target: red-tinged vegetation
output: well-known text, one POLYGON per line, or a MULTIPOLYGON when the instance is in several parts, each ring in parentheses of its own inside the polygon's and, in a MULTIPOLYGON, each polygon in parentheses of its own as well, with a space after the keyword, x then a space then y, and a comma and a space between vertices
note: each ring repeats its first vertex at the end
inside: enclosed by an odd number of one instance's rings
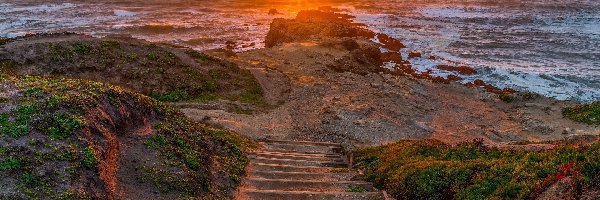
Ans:
POLYGON ((418 141, 402 141, 389 145, 365 148, 354 151, 355 160, 358 167, 364 171, 367 179, 374 182, 376 187, 384 189, 397 199, 534 199, 552 185, 565 177, 570 177, 574 180, 572 197, 576 198, 584 190, 592 188, 600 189, 600 147, 600 143, 589 145, 560 145, 551 150, 537 152, 506 149, 490 148, 483 146, 481 141, 451 146, 435 140, 420 140, 418 141))

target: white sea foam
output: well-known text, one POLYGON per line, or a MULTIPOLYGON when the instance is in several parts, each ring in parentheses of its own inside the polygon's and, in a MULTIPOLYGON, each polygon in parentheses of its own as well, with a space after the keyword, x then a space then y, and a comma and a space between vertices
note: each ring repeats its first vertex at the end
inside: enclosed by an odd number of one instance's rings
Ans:
POLYGON ((600 76, 594 76, 589 74, 600 74, 600 50, 593 46, 600 43, 600 16, 596 15, 567 13, 565 18, 563 14, 543 13, 538 15, 515 8, 504 10, 470 6, 442 7, 424 7, 417 9, 417 15, 412 14, 388 15, 362 13, 357 16, 356 21, 367 24, 368 28, 379 33, 384 33, 401 40, 407 47, 401 51, 403 58, 407 60, 407 54, 414 50, 422 51, 423 58, 409 59, 416 71, 422 72, 432 70, 432 75, 446 77, 451 74, 463 77, 465 82, 481 79, 500 87, 509 87, 534 92, 559 99, 588 102, 600 100, 600 76), (466 76, 434 68, 439 64, 464 65, 476 68, 480 72, 476 75, 466 76), (428 59, 429 55, 434 55, 439 59, 433 60, 428 59), (533 15, 535 21, 530 20, 533 15))
POLYGON ((493 14, 487 12, 487 9, 480 7, 426 7, 418 9, 419 13, 425 17, 440 18, 484 18, 497 17, 497 15, 493 14))
POLYGON ((52 4, 30 5, 20 6, 13 4, 1 4, 0 7, 0 12, 4 13, 21 12, 30 12, 34 13, 47 12, 51 12, 69 8, 73 8, 77 6, 76 5, 72 3, 62 3, 60 4, 52 4))
POLYGON ((560 100, 569 100, 583 102, 589 102, 594 99, 600 99, 600 91, 596 88, 587 86, 577 82, 553 75, 539 74, 535 73, 509 70, 501 68, 480 68, 481 73, 471 76, 466 76, 464 82, 468 82, 477 79, 482 79, 500 87, 506 87, 515 88, 520 90, 534 92, 546 96, 553 97, 560 100))
POLYGON ((125 10, 114 10, 113 12, 115 16, 122 17, 132 17, 137 15, 137 13, 125 10))

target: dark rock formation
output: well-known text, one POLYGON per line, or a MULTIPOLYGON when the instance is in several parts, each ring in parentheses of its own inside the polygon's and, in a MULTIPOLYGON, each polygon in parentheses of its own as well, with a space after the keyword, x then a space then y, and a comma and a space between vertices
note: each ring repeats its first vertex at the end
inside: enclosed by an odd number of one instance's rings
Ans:
POLYGON ((383 47, 388 49, 392 51, 398 51, 403 48, 405 48, 405 45, 401 43, 398 39, 393 38, 385 34, 377 34, 377 37, 381 44, 382 42, 383 46, 383 47))
POLYGON ((454 71, 464 75, 470 75, 477 74, 477 71, 474 69, 470 67, 464 66, 455 66, 443 65, 439 65, 435 67, 442 70, 450 71, 454 71))
POLYGON ((235 41, 226 41, 225 44, 227 49, 235 49, 237 45, 235 41))
POLYGON ((301 11, 295 19, 274 19, 266 38, 265 43, 268 48, 284 43, 289 42, 302 41, 321 38, 366 37, 372 37, 375 35, 373 32, 363 28, 351 21, 352 16, 344 14, 340 14, 329 12, 325 12, 313 10, 309 11, 301 11))
MULTIPOLYGON (((372 73, 385 72, 388 70, 381 67, 382 62, 380 59, 380 52, 377 46, 373 44, 364 44, 360 45, 354 41, 355 45, 351 46, 355 49, 349 51, 351 52, 350 55, 338 60, 332 65, 328 65, 329 68, 337 72, 351 72, 356 74, 365 75, 372 73)), ((353 42, 347 41, 341 41, 342 45, 346 44, 347 45, 353 42)))
POLYGON ((485 81, 478 79, 470 83, 465 84, 470 87, 480 87, 485 89, 489 92, 497 94, 512 94, 516 92, 512 89, 508 88, 501 89, 490 84, 485 83, 485 81))
POLYGON ((383 62, 389 62, 402 63, 403 61, 401 53, 397 52, 383 52, 385 53, 381 53, 380 58, 383 62))
POLYGON ((268 13, 270 15, 277 15, 282 13, 277 12, 279 11, 275 9, 270 9, 268 13))
POLYGON ((415 51, 411 51, 413 52, 409 52, 408 57, 409 59, 414 58, 420 58, 422 56, 421 52, 415 51))

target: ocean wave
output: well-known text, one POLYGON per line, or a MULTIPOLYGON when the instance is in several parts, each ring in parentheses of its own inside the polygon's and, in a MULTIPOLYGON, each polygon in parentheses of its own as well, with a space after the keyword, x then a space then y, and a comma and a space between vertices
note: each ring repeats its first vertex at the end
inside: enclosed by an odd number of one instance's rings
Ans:
POLYGON ((122 17, 132 17, 138 15, 136 14, 138 13, 125 10, 114 10, 113 12, 115 16, 122 17))
POLYGON ((24 5, 6 4, 2 4, 2 6, 0 6, 0 12, 10 14, 8 13, 19 12, 28 12, 33 13, 46 12, 50 12, 57 11, 69 8, 73 8, 76 7, 76 4, 70 3, 63 3, 59 4, 52 4, 30 5, 24 5))
POLYGON ((477 75, 469 76, 465 77, 464 82, 473 81, 476 79, 481 79, 500 87, 507 87, 536 93, 561 100, 570 100, 570 101, 587 103, 599 100, 600 98, 600 92, 598 83, 590 80, 582 80, 582 78, 574 76, 553 75, 527 72, 498 68, 483 67, 478 69, 480 73, 477 75))

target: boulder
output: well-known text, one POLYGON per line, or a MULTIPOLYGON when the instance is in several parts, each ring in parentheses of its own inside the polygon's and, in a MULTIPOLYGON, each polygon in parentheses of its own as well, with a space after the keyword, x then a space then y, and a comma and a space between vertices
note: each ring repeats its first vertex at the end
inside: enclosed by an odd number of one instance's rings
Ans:
POLYGON ((268 13, 268 15, 277 15, 282 13, 277 12, 279 11, 275 9, 270 9, 268 13))
POLYGON ((415 58, 419 58, 423 55, 420 54, 422 53, 417 51, 411 51, 413 52, 409 52, 408 57, 408 59, 415 58))
POLYGON ((383 46, 385 48, 392 51, 400 51, 400 49, 405 48, 405 45, 400 42, 400 40, 393 38, 385 34, 377 34, 376 36, 379 41, 383 46))
MULTIPOLYGON (((442 70, 458 72, 459 74, 466 75, 470 75, 477 74, 477 71, 474 69, 470 67, 464 66, 457 66, 443 65, 439 65, 435 67, 442 70)), ((409 56, 410 58, 410 55, 409 56)))

